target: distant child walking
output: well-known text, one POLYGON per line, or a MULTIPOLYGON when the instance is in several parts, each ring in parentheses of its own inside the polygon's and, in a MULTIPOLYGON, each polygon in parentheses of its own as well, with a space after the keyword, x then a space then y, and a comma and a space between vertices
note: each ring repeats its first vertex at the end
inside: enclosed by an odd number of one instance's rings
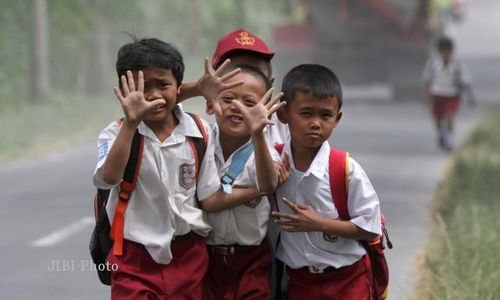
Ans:
POLYGON ((314 64, 304 64, 295 67, 287 73, 283 81, 282 90, 287 105, 277 113, 280 120, 289 126, 291 138, 283 145, 282 154, 290 157, 291 174, 288 180, 278 187, 276 194, 278 211, 272 213, 281 229, 281 234, 276 255, 286 266, 289 286, 289 300, 314 299, 333 299, 354 300, 373 299, 372 274, 366 252, 359 240, 371 239, 381 235, 381 217, 378 197, 369 179, 359 164, 350 157, 344 162, 346 170, 342 184, 348 183, 348 192, 347 203, 350 220, 340 220, 339 209, 334 203, 330 179, 329 160, 331 149, 327 140, 342 118, 342 93, 340 83, 336 75, 329 69, 323 66, 314 64))
POLYGON ((423 78, 425 85, 425 96, 433 116, 438 135, 438 146, 445 151, 451 151, 453 147, 452 137, 456 115, 462 97, 467 97, 469 105, 475 105, 475 100, 471 86, 471 78, 470 74, 464 65, 453 54, 453 43, 451 39, 447 37, 441 37, 437 42, 436 47, 438 51, 437 55, 429 59, 423 71, 423 78))

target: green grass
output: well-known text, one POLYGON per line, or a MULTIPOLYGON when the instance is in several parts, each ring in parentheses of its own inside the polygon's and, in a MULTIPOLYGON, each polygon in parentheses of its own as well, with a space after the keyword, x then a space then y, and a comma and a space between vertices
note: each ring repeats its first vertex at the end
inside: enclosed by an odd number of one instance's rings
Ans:
POLYGON ((436 197, 436 205, 432 218, 432 228, 423 257, 416 299, 479 299, 483 300, 498 299, 500 292, 500 147, 500 106, 493 107, 482 123, 478 126, 453 158, 445 179, 442 183, 436 197))
POLYGON ((36 157, 49 152, 66 150, 84 142, 88 142, 95 139, 102 128, 114 119, 120 118, 121 112, 119 104, 114 98, 111 91, 109 97, 87 97, 75 95, 59 94, 54 95, 43 103, 35 103, 27 101, 18 103, 14 105, 3 105, 0 111, 0 152, 0 164, 25 157, 36 157))

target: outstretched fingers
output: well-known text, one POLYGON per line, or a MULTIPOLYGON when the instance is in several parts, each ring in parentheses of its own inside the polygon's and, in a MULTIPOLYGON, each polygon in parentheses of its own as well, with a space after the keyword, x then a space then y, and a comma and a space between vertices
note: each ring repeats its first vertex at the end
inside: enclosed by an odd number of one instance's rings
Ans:
POLYGON ((222 73, 222 72, 231 62, 231 60, 230 59, 226 59, 215 71, 214 75, 220 77, 222 73))
POLYGON ((138 91, 140 92, 144 92, 144 75, 142 71, 139 71, 138 74, 138 91))
POLYGON ((124 99, 124 98, 121 91, 118 87, 113 87, 113 91, 117 99, 120 103, 123 103, 124 99))
POLYGON ((136 91, 135 84, 132 72, 130 70, 128 71, 127 72, 127 76, 129 88, 130 92, 134 92, 136 91))

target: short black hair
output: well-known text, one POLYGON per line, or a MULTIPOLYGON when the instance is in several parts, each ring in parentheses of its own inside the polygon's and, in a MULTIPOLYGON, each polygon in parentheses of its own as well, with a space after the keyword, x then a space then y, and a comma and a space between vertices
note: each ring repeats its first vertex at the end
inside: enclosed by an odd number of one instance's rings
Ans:
POLYGON ((449 50, 449 51, 453 50, 453 41, 449 38, 445 36, 443 36, 439 38, 436 44, 438 50, 440 51, 449 50))
POLYGON ((219 60, 219 64, 216 67, 218 68, 225 60, 229 58, 230 59, 235 56, 244 55, 248 55, 260 59, 265 63, 269 77, 269 78, 272 77, 273 71, 271 61, 272 60, 264 55, 263 55, 256 52, 242 49, 237 49, 227 53, 219 60))
POLYGON ((257 78, 263 82, 265 88, 265 92, 266 92, 271 88, 272 84, 270 80, 262 71, 255 67, 247 65, 241 64, 237 64, 239 65, 231 65, 223 69, 221 76, 222 75, 226 74, 236 69, 241 69, 241 72, 250 74, 257 78))
POLYGON ((156 67, 171 70, 179 86, 182 82, 185 68, 182 56, 175 46, 155 38, 144 38, 139 40, 131 35, 133 41, 122 46, 118 51, 116 65, 116 71, 119 78, 123 75, 125 75, 127 70, 134 71, 144 70, 150 67, 156 67))
POLYGON ((340 110, 342 103, 342 91, 340 82, 336 74, 327 67, 317 64, 301 64, 291 69, 285 76, 282 83, 282 91, 284 94, 282 101, 292 102, 296 92, 301 92, 321 99, 329 97, 336 97, 338 101, 338 109, 340 110))

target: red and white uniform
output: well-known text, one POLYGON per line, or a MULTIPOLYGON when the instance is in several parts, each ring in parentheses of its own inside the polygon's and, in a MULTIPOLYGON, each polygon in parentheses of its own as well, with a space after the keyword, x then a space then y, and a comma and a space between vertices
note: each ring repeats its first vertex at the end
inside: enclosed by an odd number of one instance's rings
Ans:
MULTIPOLYGON (((290 299, 300 299, 308 294, 308 298, 315 299, 312 295, 328 295, 335 296, 336 291, 343 290, 343 299, 371 299, 369 298, 355 298, 361 295, 370 295, 369 274, 369 269, 363 258, 367 252, 357 240, 338 237, 325 236, 322 232, 287 232, 281 231, 281 238, 276 255, 278 259, 287 264, 289 276, 290 299), (347 282, 350 285, 356 285, 358 292, 351 297, 346 294, 347 288, 341 286, 347 282), (301 281, 317 281, 317 285, 304 286, 301 281), (339 281, 339 272, 346 282, 339 281), (352 269, 351 271, 341 271, 345 268, 352 269)), ((276 193, 277 200, 285 197, 295 202, 313 207, 317 213, 324 217, 339 219, 338 212, 333 202, 329 178, 329 159, 330 147, 328 142, 324 142, 309 168, 306 172, 297 171, 291 158, 290 161, 292 173, 289 179, 279 187, 276 193)), ((349 158, 348 210, 353 224, 369 232, 381 235, 380 211, 378 198, 374 189, 362 168, 355 160, 349 158)), ((282 201, 277 201, 279 211, 293 213, 282 201)), ((286 142, 282 155, 286 153, 292 158, 290 142, 286 142)))
MULTIPOLYGON (((206 241, 209 251, 210 265, 206 281, 207 285, 207 299, 265 299, 270 297, 269 278, 271 267, 271 255, 266 239, 267 225, 270 215, 270 206, 267 196, 220 212, 207 214, 209 223, 213 227, 206 241), (225 255, 217 254, 216 251, 211 251, 215 245, 220 246, 233 246, 236 251, 234 254, 225 255)), ((236 178, 233 186, 252 187, 259 187, 256 173, 254 152, 252 153, 246 163, 243 170, 236 178)), ((225 162, 219 141, 217 125, 213 125, 215 140, 215 159, 218 169, 219 178, 225 174, 232 161, 234 153, 225 162)), ((270 149, 272 159, 279 162, 279 156, 275 149, 270 149)))
MULTIPOLYGON (((200 165, 198 185, 194 177, 195 156, 187 138, 192 137, 201 138, 202 135, 193 119, 182 111, 181 107, 175 107, 174 113, 179 122, 169 137, 161 143, 152 130, 142 122, 138 126, 139 132, 145 137, 143 155, 136 186, 129 201, 125 214, 124 233, 124 257, 113 257, 112 260, 121 264, 139 264, 141 259, 119 261, 130 256, 130 250, 138 255, 149 256, 158 270, 157 275, 161 277, 160 269, 168 265, 177 265, 176 254, 172 250, 174 236, 185 235, 192 232, 200 236, 207 236, 212 227, 207 223, 205 214, 198 207, 196 199, 205 199, 220 189, 220 181, 213 174, 217 173, 214 157, 214 141, 209 125, 204 121, 208 138, 206 154, 200 165)), ((110 198, 106 210, 111 219, 118 200, 117 194, 119 186, 111 186, 102 179, 101 168, 121 126, 115 122, 104 129, 98 137, 98 161, 93 180, 98 188, 111 189, 110 198)), ((207 269, 206 250, 204 246, 199 254, 200 262, 192 261, 193 265, 203 266, 207 269)), ((123 269, 135 270, 138 274, 129 274, 132 278, 136 275, 141 279, 143 274, 151 272, 138 265, 123 269)), ((187 273, 190 266, 180 266, 169 276, 177 276, 175 272, 187 273)), ((204 244, 201 238, 192 240, 194 250, 194 244, 204 244)), ((164 280, 165 287, 174 284, 168 280, 164 280)), ((123 278, 126 274, 120 274, 119 278, 123 278)))

